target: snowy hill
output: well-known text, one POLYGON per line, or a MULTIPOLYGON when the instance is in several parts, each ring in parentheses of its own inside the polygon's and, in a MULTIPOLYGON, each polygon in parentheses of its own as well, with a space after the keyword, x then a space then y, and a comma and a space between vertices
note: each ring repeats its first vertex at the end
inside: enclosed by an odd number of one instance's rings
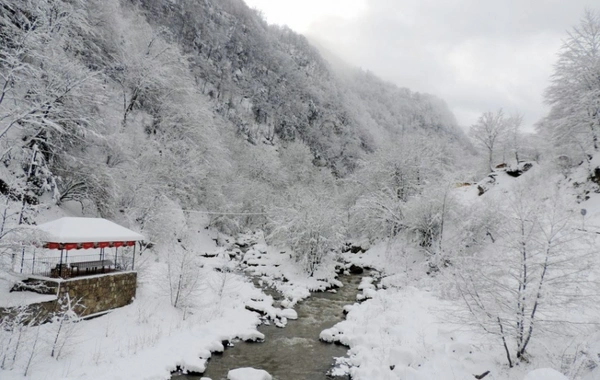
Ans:
POLYGON ((450 195, 456 203, 450 203, 443 240, 443 250, 426 256, 410 234, 401 236, 392 242, 378 244, 363 254, 346 253, 346 259, 357 265, 377 268, 383 273, 376 286, 364 288, 363 302, 348 308, 348 319, 323 332, 321 338, 327 341, 337 341, 350 347, 348 357, 339 360, 338 374, 350 373, 353 379, 399 379, 408 376, 417 379, 454 379, 485 375, 492 379, 575 378, 590 379, 595 377, 598 349, 597 338, 598 309, 588 301, 597 297, 596 280, 599 276, 597 257, 598 238, 593 226, 599 226, 598 205, 600 194, 588 189, 598 187, 591 181, 589 167, 585 165, 575 168, 567 179, 552 168, 536 163, 523 163, 518 166, 500 168, 478 183, 451 189, 450 195), (518 321, 532 329, 525 360, 517 357, 521 342, 518 321), (579 203, 579 194, 587 194, 588 200, 579 203), (571 344, 558 344, 567 335, 571 344), (524 282, 536 292, 519 287, 524 282), (584 221, 580 209, 587 209, 584 221), (433 272, 431 262, 438 268, 433 272))

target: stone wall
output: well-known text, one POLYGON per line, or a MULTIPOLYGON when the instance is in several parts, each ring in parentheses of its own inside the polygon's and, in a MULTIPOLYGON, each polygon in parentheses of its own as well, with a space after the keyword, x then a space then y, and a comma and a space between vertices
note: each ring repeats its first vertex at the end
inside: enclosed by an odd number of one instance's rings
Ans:
MULTIPOLYGON (((131 304, 136 294, 137 272, 118 272, 109 274, 75 278, 64 280, 40 278, 31 278, 25 281, 17 287, 24 290, 35 291, 42 294, 57 294, 57 300, 28 305, 32 315, 36 315, 38 321, 43 322, 49 320, 53 313, 60 311, 60 301, 66 299, 67 293, 70 299, 78 304, 74 311, 81 317, 87 316, 131 304)), ((10 314, 12 310, 0 308, 0 316, 10 314)))
POLYGON ((79 316, 85 316, 131 304, 136 294, 137 272, 128 272, 126 273, 113 273, 106 275, 101 275, 79 278, 75 278, 62 281, 59 286, 58 299, 64 299, 67 292, 71 300, 78 300, 83 307, 75 310, 79 316))

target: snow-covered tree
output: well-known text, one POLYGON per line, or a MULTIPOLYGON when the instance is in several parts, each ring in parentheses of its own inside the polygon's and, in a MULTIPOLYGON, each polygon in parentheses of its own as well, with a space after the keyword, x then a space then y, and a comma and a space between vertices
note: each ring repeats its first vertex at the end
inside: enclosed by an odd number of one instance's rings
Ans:
MULTIPOLYGON (((524 115, 517 113, 509 117, 507 121, 508 125, 508 135, 507 143, 509 150, 509 152, 513 154, 515 158, 515 164, 518 165, 523 158, 523 154, 522 150, 524 149, 523 138, 521 131, 524 115)), ((509 160, 505 160, 506 162, 509 160)))
MULTIPOLYGON (((548 188, 543 182, 539 183, 526 182, 514 187, 505 205, 497 211, 502 217, 494 242, 477 254, 465 256, 456 273, 460 294, 466 306, 467 321, 488 333, 497 337, 505 352, 509 367, 515 365, 516 360, 527 360, 527 351, 531 344, 542 332, 559 331, 572 322, 564 313, 577 305, 588 304, 597 296, 585 270, 590 267, 593 251, 585 232, 581 231, 577 222, 577 213, 572 211, 573 204, 558 188, 548 188)), ((574 322, 585 325, 584 318, 574 322)))
POLYGON ((77 338, 76 330, 81 319, 79 315, 83 310, 86 307, 79 302, 82 300, 72 299, 67 291, 62 298, 58 300, 59 309, 52 317, 51 323, 54 328, 52 335, 51 351, 50 356, 58 360, 77 344, 76 340, 77 338))
MULTIPOLYGON (((4 137, 14 129, 22 129, 39 139, 47 139, 51 134, 61 138, 73 134, 81 133, 91 122, 82 111, 90 106, 96 96, 95 92, 91 88, 97 89, 96 74, 66 54, 66 50, 73 48, 79 39, 71 39, 69 32, 89 27, 81 9, 75 5, 64 1, 10 1, 4 4, 0 16, 0 36, 3 42, 3 48, 0 54, 0 119, 0 138, 4 137)), ((48 148, 54 150, 57 146, 50 144, 48 148)))
POLYGON ((487 164, 490 171, 494 169, 493 165, 494 155, 499 144, 509 130, 510 126, 502 108, 496 112, 487 111, 480 116, 476 124, 470 127, 469 134, 476 143, 482 147, 486 151, 488 160, 487 164))
POLYGON ((183 310, 184 319, 188 309, 197 306, 196 298, 201 286, 201 266, 198 253, 193 250, 193 245, 189 244, 189 227, 186 215, 178 203, 164 196, 158 198, 145 216, 143 232, 148 236, 152 236, 157 245, 153 248, 162 259, 160 272, 154 273, 157 281, 165 282, 168 286, 162 291, 168 296, 172 306, 183 310))
POLYGON ((600 132, 600 65, 600 15, 596 12, 587 9, 579 24, 570 31, 559 52, 559 58, 555 66, 550 86, 546 89, 545 100, 551 107, 550 113, 538 127, 539 131, 547 134, 560 149, 559 154, 568 154, 576 150, 582 155, 592 154, 599 149, 598 136, 600 132))
POLYGON ((325 192, 317 192, 304 189, 297 189, 289 194, 289 204, 283 207, 274 207, 269 214, 270 222, 272 231, 268 238, 272 243, 290 247, 294 253, 297 261, 311 277, 327 256, 333 254, 340 249, 344 241, 343 220, 341 210, 335 199, 325 192))
POLYGON ((347 201, 350 212, 350 225, 354 233, 371 238, 381 238, 394 236, 406 226, 404 211, 404 204, 417 197, 425 190, 437 186, 440 180, 451 167, 454 161, 454 155, 451 149, 440 140, 426 134, 407 134, 401 139, 391 141, 383 146, 371 155, 362 163, 361 167, 347 182, 346 186, 348 190, 347 201))
POLYGON ((437 267, 444 262, 444 229, 448 227, 448 222, 451 218, 455 207, 455 201, 451 192, 452 183, 449 181, 439 183, 436 187, 427 189, 418 197, 413 198, 403 207, 404 221, 404 225, 406 230, 422 249, 430 255, 435 255, 435 261, 433 264, 437 267))

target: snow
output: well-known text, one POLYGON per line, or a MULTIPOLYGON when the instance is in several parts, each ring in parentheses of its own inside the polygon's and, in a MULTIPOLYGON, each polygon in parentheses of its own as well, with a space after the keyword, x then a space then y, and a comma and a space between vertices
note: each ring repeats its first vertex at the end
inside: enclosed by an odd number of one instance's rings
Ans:
MULTIPOLYGON (((460 299, 453 295, 454 279, 445 277, 444 271, 429 276, 426 257, 408 242, 400 238, 394 241, 374 244, 366 253, 344 253, 343 258, 349 263, 378 270, 381 278, 375 275, 363 279, 359 287, 362 292, 356 298, 364 302, 344 307, 348 319, 320 332, 320 340, 328 342, 338 342, 350 347, 347 357, 338 358, 334 372, 338 377, 351 375, 353 379, 438 379, 443 380, 466 379, 490 371, 486 379, 563 380, 570 378, 594 379, 600 374, 600 370, 591 370, 586 374, 577 369, 597 361, 596 355, 600 350, 597 334, 577 337, 570 343, 562 342, 550 334, 536 336, 529 348, 528 362, 520 362, 513 368, 509 368, 497 337, 484 334, 474 327, 469 327, 457 319, 457 311, 464 307, 460 299), (550 368, 569 368, 568 377, 550 368), (568 355, 574 362, 564 360, 568 355)), ((586 192, 588 199, 579 204, 575 202, 575 195, 582 192, 581 188, 574 188, 573 182, 584 183, 589 175, 587 168, 580 168, 568 179, 548 175, 547 168, 535 164, 529 171, 517 178, 498 170, 483 196, 478 195, 477 185, 457 187, 451 191, 460 204, 475 210, 487 200, 502 202, 513 188, 536 176, 547 184, 560 183, 561 191, 572 195, 574 211, 579 214, 579 208, 586 208, 585 230, 600 231, 600 194, 593 191, 586 192)), ((575 308, 565 319, 579 321, 583 312, 575 308)), ((597 159, 593 165, 600 165, 600 154, 597 159)))
MULTIPOLYGON (((572 192, 574 196, 587 193, 587 199, 583 200, 578 206, 579 210, 584 209, 586 210, 586 216, 581 215, 583 228, 596 232, 600 232, 600 196, 597 185, 592 185, 588 180, 590 172, 587 166, 583 165, 583 167, 577 168, 567 180, 567 186, 573 188, 572 192)), ((588 165, 593 168, 597 168, 600 167, 600 154, 596 154, 588 165)))
POLYGON ((492 356, 475 348, 469 340, 469 334, 462 333, 445 324, 442 317, 444 306, 451 307, 449 304, 440 300, 430 293, 413 287, 407 287, 403 289, 395 288, 377 290, 373 298, 351 308, 346 319, 329 329, 324 330, 320 336, 321 340, 329 342, 339 342, 350 347, 342 372, 349 373, 355 380, 386 379, 401 379, 408 378, 417 380, 471 378, 475 375, 497 367, 492 356))
MULTIPOLYGON (((245 341, 253 341, 255 342, 264 340, 265 336, 263 336, 265 335, 254 329, 248 329, 247 331, 239 332, 237 335, 239 338, 245 341)), ((218 351, 222 353, 223 350, 218 351)))
POLYGON ((36 303, 40 303, 54 300, 58 297, 55 295, 45 295, 27 291, 22 291, 18 292, 0 292, 0 305, 3 307, 11 307, 22 306, 36 303))
POLYGON ((14 307, 55 300, 57 295, 44 295, 29 291, 24 291, 12 292, 10 291, 14 284, 20 281, 23 277, 15 275, 12 275, 8 273, 4 273, 0 271, 0 307, 14 307))
POLYGON ((358 287, 359 290, 370 289, 374 289, 375 287, 373 283, 374 279, 371 277, 363 277, 361 280, 361 282, 358 287))
MULTIPOLYGON (((38 328, 45 344, 38 345, 40 351, 26 378, 36 380, 59 378, 67 380, 84 379, 88 380, 113 379, 168 379, 177 366, 185 371, 203 372, 212 353, 225 351, 223 342, 241 340, 260 341, 266 338, 256 327, 263 322, 272 322, 281 328, 290 320, 298 318, 297 312, 292 308, 298 301, 309 296, 312 290, 325 290, 342 284, 335 279, 335 262, 328 262, 313 278, 298 270, 293 257, 282 248, 267 246, 261 234, 247 235, 236 240, 199 226, 196 234, 190 237, 190 245, 199 253, 201 286, 201 291, 195 295, 196 306, 185 310, 172 308, 168 290, 164 288, 166 265, 164 256, 148 250, 135 261, 139 264, 137 297, 132 304, 112 311, 105 315, 76 323, 77 330, 68 345, 72 347, 58 360, 49 356, 49 345, 56 330, 55 324, 45 324, 38 328), (248 280, 248 275, 259 276, 263 284, 281 290, 285 297, 279 304, 248 280), (248 242, 250 246, 245 254, 234 243, 244 244, 248 242), (254 267, 241 264, 253 258, 259 265, 254 267), (219 240, 225 247, 217 247, 214 240, 219 240), (216 288, 226 280, 220 290, 216 288)), ((0 378, 7 380, 23 379, 22 362, 27 356, 20 355, 15 365, 0 371, 0 378)), ((5 280, 6 289, 22 277, 13 275, 5 280)), ((27 340, 31 340, 37 328, 29 330, 27 340)), ((26 294, 20 291, 17 298, 26 294)), ((237 376, 248 376, 247 372, 237 376)))
POLYGON ((284 318, 294 320, 298 318, 297 312, 293 309, 284 309, 279 312, 280 316, 284 318))
POLYGON ((568 380, 568 378, 561 373, 553 369, 549 368, 540 368, 530 372, 525 376, 523 380, 568 380))
POLYGON ((336 263, 332 258, 322 264, 312 277, 306 274, 295 261, 289 249, 282 247, 267 246, 261 233, 239 240, 238 243, 247 243, 247 241, 253 241, 258 243, 242 255, 242 261, 248 263, 247 273, 261 278, 265 284, 274 288, 286 298, 280 303, 283 308, 291 308, 298 302, 310 296, 311 291, 325 291, 334 287, 342 286, 341 282, 336 279, 335 267, 336 263))
POLYGON ((37 228, 45 233, 49 242, 68 243, 103 242, 126 241, 141 241, 145 239, 144 236, 108 220, 101 218, 69 217, 64 217, 57 220, 41 224, 37 228))
MULTIPOLYGON (((139 379, 169 379, 171 373, 178 365, 189 371, 203 372, 212 351, 224 351, 222 341, 238 338, 245 340, 260 340, 265 336, 255 329, 260 322, 257 314, 244 309, 237 299, 228 294, 222 302, 221 310, 206 304, 206 311, 193 313, 184 320, 180 311, 170 306, 168 298, 155 287, 144 283, 138 291, 138 297, 132 305, 117 309, 104 316, 78 323, 77 330, 69 344, 73 346, 63 359, 57 360, 43 353, 48 349, 42 347, 42 351, 30 372, 28 379, 139 379)), ((246 297, 255 296, 258 291, 241 277, 237 277, 232 280, 238 283, 239 295, 246 297)), ((0 379, 22 379, 22 371, 0 371, 0 379)), ((52 336, 55 326, 47 324, 40 327, 40 335, 46 341, 52 336)))
POLYGON ((227 379, 230 380, 272 380, 272 377, 267 371, 247 367, 246 368, 242 368, 231 370, 228 373, 227 379))
POLYGON ((12 292, 8 291, 4 287, 0 291, 0 307, 11 307, 22 306, 36 303, 40 303, 54 300, 58 297, 55 295, 47 295, 39 294, 34 292, 26 291, 12 292))
POLYGON ((489 194, 505 194, 513 187, 515 183, 520 181, 524 178, 529 178, 543 170, 537 163, 527 162, 522 162, 517 166, 498 169, 491 173, 482 180, 472 185, 466 186, 461 186, 453 189, 453 194, 457 200, 466 205, 475 204, 483 197, 489 197, 489 194), (506 173, 511 170, 523 170, 525 165, 529 165, 533 165, 530 168, 518 177, 513 177, 506 173), (483 195, 479 195, 479 187, 485 191, 483 195))
MULTIPOLYGON (((203 372, 211 350, 223 349, 221 341, 228 340, 241 335, 244 339, 261 335, 255 328, 259 321, 256 314, 243 310, 232 310, 221 317, 209 322, 194 318, 183 321, 179 313, 161 300, 153 301, 154 295, 141 293, 135 304, 114 311, 105 316, 91 320, 80 322, 76 333, 71 341, 72 349, 63 360, 57 360, 41 354, 27 379, 134 379, 170 379, 170 373, 178 365, 190 371, 203 372)), ((0 372, 2 379, 22 379, 22 373, 15 370, 0 372)), ((50 336, 55 327, 51 324, 41 326, 41 336, 50 336)))
MULTIPOLYGON (((203 372, 212 352, 224 351, 223 341, 248 340, 259 341, 264 339, 264 335, 255 328, 262 322, 259 314, 246 309, 245 304, 254 300, 262 300, 263 308, 272 310, 275 317, 279 308, 272 307, 273 299, 254 286, 243 274, 234 272, 227 273, 227 283, 218 296, 211 285, 223 275, 214 269, 226 266, 229 260, 223 257, 201 258, 200 276, 204 283, 196 297, 197 307, 185 310, 176 309, 171 306, 168 290, 164 287, 166 263, 154 252, 148 250, 139 258, 138 287, 136 299, 131 305, 114 310, 100 317, 79 322, 64 351, 63 356, 57 360, 49 355, 53 335, 56 331, 56 324, 50 323, 27 330, 23 338, 29 345, 38 330, 41 342, 37 346, 39 350, 26 378, 31 379, 80 379, 93 380, 108 379, 169 379, 177 366, 187 371, 203 372)), ((7 274, 1 278, 0 306, 13 305, 12 296, 21 303, 42 301, 55 296, 43 296, 27 292, 8 293, 13 283, 23 277, 7 274)), ((22 368, 27 357, 25 352, 0 371, 0 378, 4 380, 24 379, 22 368)), ((199 228, 196 240, 202 251, 220 251, 212 239, 213 232, 199 228)), ((291 311, 282 311, 282 315, 293 316, 291 311)), ((130 239, 133 235, 121 235, 121 238, 130 239)), ((90 235, 82 236, 86 240, 90 235)))

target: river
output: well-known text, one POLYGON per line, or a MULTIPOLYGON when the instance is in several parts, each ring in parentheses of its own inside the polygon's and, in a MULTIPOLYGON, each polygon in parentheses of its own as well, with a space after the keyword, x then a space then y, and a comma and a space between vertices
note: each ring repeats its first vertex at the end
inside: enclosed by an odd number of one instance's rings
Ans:
MULTIPOLYGON (((216 380, 225 380, 229 370, 244 367, 251 367, 265 370, 271 374, 274 380, 309 380, 332 379, 326 375, 333 365, 334 357, 346 356, 347 347, 319 342, 319 332, 343 320, 343 306, 355 302, 359 283, 364 275, 344 275, 339 277, 344 286, 338 289, 336 293, 324 292, 313 293, 309 298, 296 305, 295 309, 298 314, 298 320, 290 320, 285 328, 278 328, 273 325, 263 325, 258 328, 265 336, 265 341, 261 343, 236 342, 234 347, 227 348, 223 354, 214 354, 208 363, 207 370, 202 376, 216 380)), ((171 380, 199 380, 201 376, 174 375, 171 380)))

